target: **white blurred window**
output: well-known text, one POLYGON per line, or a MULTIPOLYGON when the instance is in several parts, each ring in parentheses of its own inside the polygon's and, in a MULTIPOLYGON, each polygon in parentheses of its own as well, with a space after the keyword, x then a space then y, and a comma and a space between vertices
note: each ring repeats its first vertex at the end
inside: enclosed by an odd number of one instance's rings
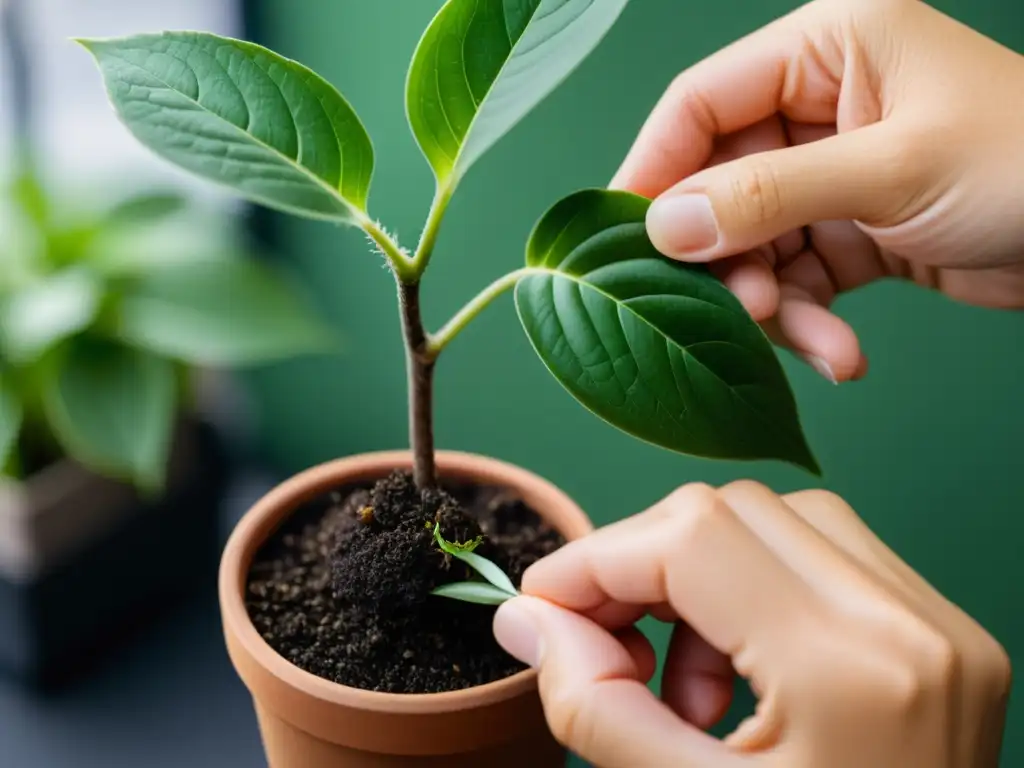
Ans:
MULTIPOLYGON (((43 171, 50 182, 80 190, 90 188, 104 196, 150 183, 172 183, 188 187, 199 194, 218 199, 222 196, 208 184, 196 183, 157 158, 136 142, 117 120, 109 104, 98 71, 87 52, 69 39, 73 37, 105 37, 172 29, 194 29, 239 36, 241 27, 240 0, 0 0, 0 5, 20 2, 33 81, 34 141, 43 171)), ((10 58, 0 49, 0 177, 5 176, 10 166, 12 141, 10 58)))

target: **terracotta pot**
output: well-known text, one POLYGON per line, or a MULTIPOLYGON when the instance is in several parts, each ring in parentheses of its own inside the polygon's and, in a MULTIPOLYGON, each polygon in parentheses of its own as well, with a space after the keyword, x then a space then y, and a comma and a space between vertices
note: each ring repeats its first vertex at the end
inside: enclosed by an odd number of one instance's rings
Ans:
MULTIPOLYGON (((535 672, 526 671, 494 683, 459 691, 435 694, 387 694, 346 687, 305 672, 279 655, 262 639, 249 619, 243 599, 249 566, 259 548, 296 508, 335 487, 378 479, 395 469, 412 467, 409 452, 385 452, 340 459, 303 472, 274 489, 244 516, 229 539, 221 563, 219 591, 226 642, 233 664, 252 695, 270 768, 396 768, 403 766, 458 768, 552 768, 564 766, 567 756, 548 731, 537 691, 535 672)), ((441 451, 436 458, 442 479, 499 486, 513 491, 569 540, 586 535, 593 527, 581 509, 560 490, 530 472, 490 458, 441 451)))

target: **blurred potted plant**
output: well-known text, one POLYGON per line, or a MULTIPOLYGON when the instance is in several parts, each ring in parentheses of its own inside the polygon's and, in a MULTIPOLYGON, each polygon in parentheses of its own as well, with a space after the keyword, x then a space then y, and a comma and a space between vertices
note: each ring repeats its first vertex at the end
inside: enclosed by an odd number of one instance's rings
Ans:
POLYGON ((67 210, 48 196, 32 171, 19 172, 0 204, 0 428, 0 666, 41 684, 62 680, 141 616, 160 611, 167 602, 211 578, 219 548, 218 513, 229 470, 218 434, 196 411, 196 387, 199 368, 250 365, 326 349, 329 337, 282 278, 240 254, 222 228, 205 223, 176 193, 138 193, 96 214, 67 210))

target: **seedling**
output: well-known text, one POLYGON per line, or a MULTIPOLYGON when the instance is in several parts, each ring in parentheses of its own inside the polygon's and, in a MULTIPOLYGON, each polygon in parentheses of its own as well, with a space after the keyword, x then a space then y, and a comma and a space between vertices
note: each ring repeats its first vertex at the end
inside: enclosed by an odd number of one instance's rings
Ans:
POLYGON ((768 339, 733 295, 705 269, 671 262, 656 252, 645 232, 649 200, 627 193, 586 188, 556 203, 537 223, 527 243, 525 265, 495 280, 434 333, 423 327, 420 286, 437 244, 448 206, 471 166, 574 71, 611 29, 629 0, 447 0, 421 37, 408 72, 405 97, 409 126, 437 180, 434 198, 416 248, 409 252, 369 212, 368 203, 374 160, 372 142, 350 103, 318 74, 259 45, 204 33, 170 32, 81 42, 96 58, 118 117, 143 144, 171 162, 269 208, 363 230, 395 278, 407 357, 410 437, 417 486, 436 486, 432 411, 434 370, 441 353, 493 301, 513 288, 519 316, 531 344, 551 373, 578 401, 602 419, 637 438, 677 452, 718 459, 779 459, 819 472, 803 433, 791 387, 768 339))
POLYGON ((474 581, 461 582, 441 586, 433 590, 432 594, 476 603, 497 605, 518 595, 518 591, 509 578, 495 563, 473 552, 482 542, 482 536, 466 543, 448 542, 442 536, 439 523, 434 523, 434 537, 441 550, 447 554, 465 563, 486 580, 486 582, 474 581))

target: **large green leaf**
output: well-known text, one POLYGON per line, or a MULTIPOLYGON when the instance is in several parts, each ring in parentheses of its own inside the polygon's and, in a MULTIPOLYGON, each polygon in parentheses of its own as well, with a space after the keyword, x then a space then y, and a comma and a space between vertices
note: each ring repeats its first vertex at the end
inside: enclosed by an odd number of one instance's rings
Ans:
POLYGON ((216 366, 235 366, 269 362, 330 349, 332 338, 324 326, 317 322, 295 292, 289 291, 282 277, 248 260, 236 258, 152 271, 131 285, 122 301, 117 330, 118 336, 127 343, 193 364, 216 366))
POLYGON ((253 201, 294 214, 355 224, 363 218, 373 167, 373 148, 365 129, 348 102, 331 85, 307 68, 254 44, 204 33, 169 32, 121 38, 79 41, 96 57, 116 112, 136 138, 159 155, 197 175, 228 186, 253 201))
POLYGON ((683 453, 718 459, 781 459, 820 472, 802 431, 791 387, 768 339, 728 289, 701 267, 683 265, 664 258, 650 245, 644 221, 649 200, 626 193, 585 189, 556 204, 539 222, 528 245, 527 263, 532 269, 515 287, 519 316, 534 348, 555 377, 586 407, 619 429, 654 444, 683 453))
POLYGON ((448 0, 426 30, 411 64, 407 84, 407 111, 413 133, 440 183, 452 186, 471 166, 549 94, 593 51, 619 16, 629 0, 448 0))
POLYGON ((9 384, 0 377, 0 473, 1 475, 17 440, 21 426, 23 415, 22 407, 19 399, 9 384))
POLYGON ((158 488, 164 480, 176 409, 176 377, 173 365, 165 359, 120 345, 82 339, 71 345, 43 393, 46 412, 60 442, 69 455, 98 472, 120 479, 130 480, 147 489, 158 488))
POLYGON ((67 269, 34 282, 14 293, 0 303, 0 350, 14 362, 27 363, 35 360, 54 344, 62 339, 86 328, 94 319, 99 308, 102 287, 93 275, 81 269, 67 269))

